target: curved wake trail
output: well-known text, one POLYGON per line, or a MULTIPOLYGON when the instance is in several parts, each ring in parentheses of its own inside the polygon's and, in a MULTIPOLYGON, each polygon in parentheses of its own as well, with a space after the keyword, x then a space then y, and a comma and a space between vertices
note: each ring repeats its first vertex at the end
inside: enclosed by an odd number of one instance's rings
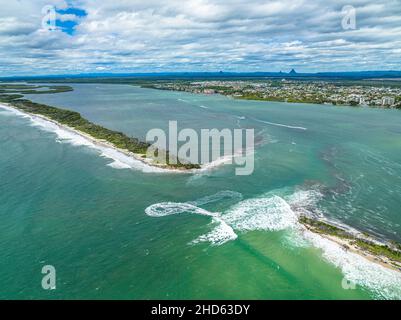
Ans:
POLYGON ((282 198, 278 196, 268 196, 240 201, 223 214, 206 210, 199 207, 200 206, 219 201, 225 198, 229 198, 239 200, 243 199, 240 193, 229 191, 223 191, 216 194, 202 198, 192 202, 181 203, 167 202, 154 204, 146 208, 145 212, 148 216, 155 217, 160 217, 178 214, 187 213, 203 215, 212 217, 212 222, 216 225, 212 231, 195 239, 192 243, 205 242, 210 242, 214 245, 220 245, 231 240, 235 240, 238 236, 234 230, 242 231, 261 230, 268 230, 272 231, 281 230, 295 226, 298 218, 296 213, 292 211, 288 203, 282 198))
POLYGON ((279 196, 275 194, 283 194, 282 190, 275 190, 278 192, 270 192, 256 198, 242 200, 242 194, 231 191, 223 191, 213 195, 202 198, 192 202, 180 203, 168 202, 151 205, 145 211, 148 216, 159 217, 184 213, 189 213, 210 216, 212 220, 212 230, 191 241, 190 244, 195 244, 207 242, 214 246, 222 245, 238 238, 236 231, 245 232, 256 230, 275 231, 292 229, 294 238, 290 243, 294 246, 300 246, 311 245, 321 250, 323 259, 340 269, 346 279, 369 290, 375 298, 384 299, 401 299, 401 276, 399 272, 384 267, 378 264, 374 263, 355 253, 349 252, 339 245, 319 235, 306 230, 298 221, 298 216, 315 207, 322 196, 317 190, 300 191, 284 196, 279 196), (225 197, 239 201, 223 213, 210 212, 198 206, 220 201, 225 197))
POLYGON ((145 212, 148 216, 155 217, 160 217, 185 213, 197 214, 212 217, 212 221, 216 226, 212 231, 199 237, 190 243, 209 242, 215 245, 221 245, 231 240, 234 240, 238 237, 231 226, 227 224, 225 220, 222 218, 220 213, 211 212, 197 206, 200 206, 219 201, 225 198, 242 199, 242 195, 239 193, 231 191, 222 191, 213 195, 204 197, 192 202, 182 203, 167 202, 154 204, 146 208, 145 212))

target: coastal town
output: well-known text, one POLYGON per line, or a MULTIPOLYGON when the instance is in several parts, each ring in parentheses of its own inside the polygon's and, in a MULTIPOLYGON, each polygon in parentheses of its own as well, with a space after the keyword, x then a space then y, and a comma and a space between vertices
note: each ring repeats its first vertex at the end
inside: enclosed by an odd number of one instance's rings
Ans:
POLYGON ((388 85, 380 82, 369 83, 337 82, 320 80, 316 81, 312 80, 305 81, 292 79, 268 79, 264 80, 215 80, 193 81, 170 81, 158 82, 145 85, 144 87, 166 90, 183 91, 201 94, 221 94, 239 99, 272 101, 326 104, 389 108, 401 108, 401 86, 388 85))

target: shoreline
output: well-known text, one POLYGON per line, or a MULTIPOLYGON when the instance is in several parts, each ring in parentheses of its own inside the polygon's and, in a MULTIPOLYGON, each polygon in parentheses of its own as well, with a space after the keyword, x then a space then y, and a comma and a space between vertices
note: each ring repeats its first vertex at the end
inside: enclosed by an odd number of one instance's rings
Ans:
POLYGON ((380 241, 368 234, 363 234, 361 233, 355 234, 344 228, 324 220, 324 221, 313 218, 311 218, 301 215, 298 220, 303 228, 302 232, 309 232, 315 235, 317 235, 341 247, 346 252, 353 253, 371 262, 393 271, 401 273, 401 254, 400 245, 398 244, 391 246, 388 242, 380 241), (390 254, 399 255, 399 259, 390 258, 390 254), (374 252, 376 248, 382 251, 382 253, 374 252), (398 245, 397 249, 393 248, 398 245), (331 231, 325 230, 327 229, 331 229, 331 231))
POLYGON ((55 125, 58 129, 63 130, 73 135, 75 135, 83 139, 88 142, 87 146, 93 148, 103 153, 100 155, 111 159, 118 163, 120 162, 124 167, 123 168, 142 169, 143 172, 166 173, 198 173, 215 166, 209 164, 206 166, 199 169, 187 169, 169 168, 168 166, 155 164, 149 159, 143 158, 141 154, 137 154, 125 149, 122 149, 105 140, 98 139, 86 133, 64 124, 58 122, 43 115, 27 112, 7 103, 0 103, 0 108, 14 113, 18 113, 22 116, 29 117, 34 123, 38 124, 38 119, 45 122, 55 125), (139 162, 136 164, 127 162, 139 162), (111 153, 114 153, 115 159, 111 153), (126 157, 129 159, 122 159, 126 157))
MULTIPOLYGON (((293 105, 294 104, 304 104, 320 106, 340 107, 355 108, 365 108, 385 110, 401 110, 400 108, 394 107, 387 107, 368 105, 359 105, 355 106, 348 104, 334 104, 330 102, 303 101, 289 101, 277 99, 250 98, 248 97, 238 96, 217 92, 212 95, 219 95, 231 99, 241 101, 241 100, 245 101, 266 102, 276 102, 289 104, 293 105)), ((139 86, 140 88, 157 90, 164 91, 181 92, 193 94, 210 95, 206 93, 198 93, 189 91, 181 90, 177 90, 166 88, 161 88, 150 86, 139 86)))
MULTIPOLYGON (((194 173, 206 171, 225 163, 224 159, 216 160, 215 164, 210 163, 199 169, 178 169, 164 168, 156 164, 152 164, 151 160, 142 158, 141 155, 117 147, 105 140, 97 139, 88 134, 56 121, 45 116, 24 111, 7 103, 0 103, 0 108, 28 118, 37 125, 44 126, 38 120, 54 125, 59 129, 83 139, 88 143, 82 144, 100 151, 102 156, 109 158, 117 162, 127 166, 119 168, 129 168, 141 170, 144 172, 163 173, 194 173), (125 162, 121 157, 127 157, 130 161, 138 162, 133 164, 125 162)), ((373 248, 377 247, 384 248, 390 252, 401 254, 401 246, 396 250, 390 248, 388 243, 380 242, 372 236, 363 234, 358 235, 348 230, 333 223, 312 218, 301 215, 298 220, 305 232, 310 232, 332 242, 347 252, 353 253, 371 262, 399 273, 401 272, 401 258, 399 261, 392 259, 384 254, 375 253, 367 247, 361 247, 357 242, 362 240, 362 243, 369 244, 373 248)), ((60 135, 54 130, 50 130, 58 135, 60 135)), ((107 165, 113 165, 113 163, 107 165)))

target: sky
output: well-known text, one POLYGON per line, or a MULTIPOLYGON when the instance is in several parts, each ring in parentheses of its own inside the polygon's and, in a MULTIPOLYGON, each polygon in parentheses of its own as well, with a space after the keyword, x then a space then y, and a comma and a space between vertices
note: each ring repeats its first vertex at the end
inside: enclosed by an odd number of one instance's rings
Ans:
POLYGON ((352 1, 310 0, 110 0, 0 0, 0 76, 47 75, 93 73, 190 72, 213 72, 220 71, 233 72, 288 71, 293 68, 298 72, 384 70, 401 70, 401 0, 356 0, 352 1))

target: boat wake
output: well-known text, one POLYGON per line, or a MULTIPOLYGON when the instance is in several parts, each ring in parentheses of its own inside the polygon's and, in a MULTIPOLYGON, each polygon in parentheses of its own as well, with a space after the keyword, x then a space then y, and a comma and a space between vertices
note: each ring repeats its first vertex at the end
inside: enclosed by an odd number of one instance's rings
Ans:
POLYGON ((223 213, 217 212, 212 212, 199 207, 226 198, 230 198, 236 200, 241 200, 243 196, 239 193, 231 191, 223 191, 214 195, 208 196, 191 202, 181 203, 167 202, 154 204, 145 209, 145 213, 149 216, 154 217, 160 217, 177 214, 188 213, 209 216, 213 218, 213 222, 217 224, 209 234, 203 235, 193 241, 195 243, 207 241, 214 245, 220 245, 228 241, 236 239, 237 235, 234 230, 241 232, 242 231, 261 230, 272 231, 282 230, 296 226, 298 219, 298 214, 292 210, 290 204, 286 202, 283 198, 272 193, 268 193, 260 197, 244 200, 238 202, 223 213), (221 237, 216 235, 222 232, 221 237))
POLYGON ((182 203, 167 202, 155 204, 146 208, 145 213, 153 218, 186 213, 202 215, 211 217, 211 231, 198 237, 190 242, 191 245, 207 242, 214 246, 219 246, 238 238, 238 233, 242 233, 256 230, 271 231, 290 230, 294 236, 290 242, 292 246, 307 246, 311 245, 321 250, 323 258, 341 270, 345 279, 370 290, 377 299, 401 299, 401 277, 400 273, 368 260, 358 254, 348 251, 340 245, 306 229, 298 221, 299 216, 310 210, 320 213, 317 207, 318 201, 322 198, 322 194, 316 190, 302 190, 291 193, 287 190, 276 190, 254 198, 242 200, 242 194, 231 191, 225 191, 190 202, 182 203), (229 198, 237 202, 223 212, 212 212, 199 207, 214 202, 219 202, 225 198, 229 198))
POLYGON ((222 200, 225 198, 233 199, 237 200, 242 199, 242 195, 239 193, 231 191, 222 191, 216 194, 202 198, 192 202, 182 203, 167 202, 154 204, 145 209, 145 213, 149 216, 154 217, 160 217, 185 213, 197 214, 212 217, 212 222, 216 227, 209 233, 201 236, 193 241, 191 243, 209 242, 215 245, 221 245, 231 240, 234 240, 238 237, 231 226, 221 217, 221 213, 213 212, 200 208, 199 206, 208 204, 222 200))
POLYGON ((299 126, 295 126, 289 125, 278 123, 271 122, 258 119, 252 119, 255 121, 266 124, 274 126, 283 127, 291 129, 301 130, 306 131, 307 129, 307 128, 299 126))

